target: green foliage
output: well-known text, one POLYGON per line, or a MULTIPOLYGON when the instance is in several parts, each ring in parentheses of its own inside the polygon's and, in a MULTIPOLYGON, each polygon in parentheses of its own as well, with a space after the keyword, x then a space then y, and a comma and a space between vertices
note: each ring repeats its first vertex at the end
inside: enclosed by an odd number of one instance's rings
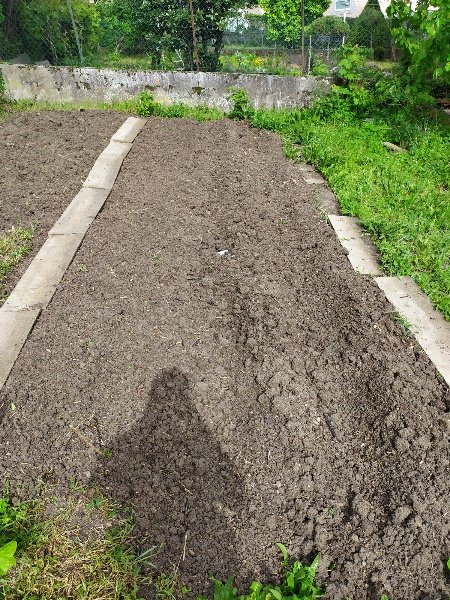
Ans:
POLYGON ((22 502, 14 505, 7 494, 0 501, 0 597, 4 600, 34 600, 38 598, 84 600, 91 598, 137 600, 139 587, 148 584, 150 578, 143 572, 151 565, 150 560, 156 549, 151 547, 137 557, 131 547, 134 523, 130 516, 106 500, 94 511, 81 508, 87 499, 81 495, 74 495, 61 506, 55 504, 53 500, 22 502))
MULTIPOLYGON (((25 51, 35 60, 47 59, 53 64, 79 64, 78 50, 67 3, 60 0, 20 0, 18 7, 18 30, 17 37, 23 51, 25 51)), ((87 0, 72 0, 73 11, 81 43, 86 52, 94 51, 98 40, 98 15, 94 5, 87 0)))
MULTIPOLYGON (((193 70, 194 66, 192 28, 188 2, 181 3, 177 0, 153 0, 147 3, 140 0, 100 0, 97 4, 104 26, 100 45, 110 50, 121 50, 125 52, 154 54, 158 67, 165 53, 176 53, 178 57, 178 66, 193 70)), ((223 42, 223 35, 227 20, 231 13, 244 4, 244 0, 193 0, 199 51, 200 65, 202 70, 217 70, 220 52, 223 42)))
POLYGON ((229 97, 233 105, 229 117, 234 120, 243 120, 249 118, 253 113, 253 111, 247 91, 241 88, 232 88, 231 92, 229 97))
POLYGON ((126 0, 98 0, 96 7, 99 15, 100 25, 100 46, 118 54, 122 51, 127 53, 135 51, 139 48, 140 42, 136 28, 133 21, 133 15, 132 4, 126 0))
POLYGON ((323 16, 314 20, 306 29, 307 35, 319 35, 334 36, 338 35, 343 36, 347 36, 350 32, 350 26, 342 18, 333 16, 323 16))
POLYGON ((387 10, 391 23, 391 29, 394 40, 401 52, 401 63, 404 73, 414 87, 422 86, 432 77, 443 77, 446 82, 450 84, 450 3, 446 0, 419 0, 415 9, 405 0, 392 0, 387 10))
POLYGON ((166 106, 162 105, 155 101, 154 97, 150 92, 146 91, 141 93, 138 97, 136 105, 134 109, 139 116, 146 117, 155 116, 169 118, 192 118, 201 122, 215 120, 223 118, 224 114, 217 109, 211 108, 201 105, 193 107, 189 107, 183 104, 174 104, 166 106))
MULTIPOLYGON (((256 581, 252 582, 247 593, 240 595, 234 584, 234 579, 230 578, 224 583, 213 577, 214 589, 213 600, 314 600, 322 597, 322 593, 315 581, 316 575, 316 570, 321 556, 316 557, 310 566, 304 565, 300 562, 296 561, 291 564, 285 547, 281 544, 277 544, 283 555, 282 565, 284 570, 282 582, 278 585, 264 584, 256 581)), ((199 597, 198 600, 206 600, 206 597, 199 597)))
POLYGON ((383 71, 374 66, 368 66, 367 59, 367 49, 356 46, 344 46, 339 53, 340 59, 337 67, 336 78, 338 85, 333 85, 329 94, 318 99, 315 104, 315 114, 323 119, 338 120, 349 120, 366 117, 376 117, 382 112, 388 111, 392 112, 404 107, 422 106, 426 104, 434 104, 434 100, 426 90, 422 90, 405 85, 404 80, 396 76, 391 72, 383 71))
MULTIPOLYGON (((267 33, 270 38, 276 40, 282 40, 288 42, 294 42, 298 44, 301 38, 301 0, 260 0, 259 4, 266 12, 267 33)), ((307 24, 322 16, 324 12, 329 6, 329 0, 305 0, 305 21, 307 24)))
POLYGON ((136 110, 137 114, 142 117, 147 117, 155 115, 157 111, 158 106, 154 99, 153 95, 147 91, 143 91, 138 97, 137 109, 136 110))
POLYGON ((328 122, 305 125, 296 138, 297 143, 304 144, 304 158, 316 165, 326 177, 339 199, 343 214, 359 217, 363 225, 372 235, 381 255, 383 270, 392 275, 408 275, 412 277, 446 318, 450 321, 450 234, 448 226, 450 219, 449 166, 449 141, 445 130, 435 126, 425 120, 421 123, 405 112, 403 116, 404 129, 400 130, 388 118, 378 122, 328 122), (390 141, 408 148, 408 153, 393 153, 383 147, 382 141, 390 141))
POLYGON ((312 75, 315 76, 321 77, 325 77, 329 76, 329 68, 327 64, 323 62, 319 61, 315 61, 312 70, 312 75))
POLYGON ((237 51, 232 55, 225 55, 220 58, 221 70, 225 72, 258 73, 265 73, 273 75, 300 75, 300 70, 290 67, 286 56, 278 55, 276 57, 268 56, 261 56, 248 52, 237 51))
POLYGON ((32 246, 32 240, 34 232, 34 226, 29 228, 17 227, 12 228, 8 233, 0 236, 0 298, 4 296, 5 292, 4 283, 6 277, 12 270, 30 251, 32 246))
POLYGON ((389 25, 387 20, 379 9, 367 5, 361 13, 355 20, 348 39, 348 43, 352 45, 357 45, 373 49, 374 57, 378 59, 384 58, 390 49, 392 41, 389 25))
POLYGON ((14 540, 7 543, 0 547, 0 576, 4 576, 16 565, 16 560, 14 556, 17 548, 17 542, 14 540))

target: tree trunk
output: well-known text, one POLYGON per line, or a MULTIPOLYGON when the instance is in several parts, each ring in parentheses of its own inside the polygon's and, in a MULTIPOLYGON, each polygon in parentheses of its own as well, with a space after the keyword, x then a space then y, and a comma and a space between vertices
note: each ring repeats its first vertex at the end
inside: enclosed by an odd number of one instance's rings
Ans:
POLYGON ((214 70, 218 70, 219 64, 220 53, 222 49, 223 45, 223 31, 218 31, 217 34, 214 45, 214 70))
POLYGON ((4 13, 5 19, 5 34, 7 41, 11 42, 15 38, 17 31, 18 18, 17 11, 17 0, 3 0, 4 13))

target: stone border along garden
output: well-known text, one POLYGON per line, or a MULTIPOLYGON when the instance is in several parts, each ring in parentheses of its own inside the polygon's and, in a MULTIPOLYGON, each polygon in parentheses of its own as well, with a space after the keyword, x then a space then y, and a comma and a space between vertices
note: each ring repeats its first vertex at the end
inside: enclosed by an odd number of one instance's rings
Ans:
MULTIPOLYGON (((79 193, 49 233, 49 238, 14 291, 0 310, 0 327, 8 333, 0 339, 0 389, 5 382, 23 345, 40 312, 48 303, 90 225, 108 197, 121 166, 123 160, 131 148, 131 143, 145 124, 145 120, 130 117, 111 139, 111 143, 100 156, 79 193), (52 272, 48 270, 53 261, 52 272)), ((321 203, 321 208, 325 212, 341 243, 348 252, 348 258, 354 269, 362 274, 373 276, 377 284, 397 311, 446 382, 450 387, 450 325, 432 306, 430 302, 410 277, 386 277, 379 264, 375 248, 361 228, 357 219, 340 215, 337 202, 333 202, 330 210, 330 204, 321 203)), ((309 185, 325 186, 326 180, 306 164, 298 166, 304 173, 303 179, 309 185)))
MULTIPOLYGON (((306 184, 318 187, 318 199, 325 198, 321 205, 342 244, 347 251, 349 260, 356 271, 372 276, 391 302, 403 317, 405 321, 445 379, 449 384, 449 326, 440 315, 433 310, 428 300, 418 289, 410 278, 383 277, 376 259, 376 253, 354 218, 340 216, 335 210, 326 208, 330 203, 329 190, 324 186, 325 180, 310 170, 309 164, 298 164, 306 184)), ((74 244, 69 243, 69 253, 74 255, 88 227, 103 204, 119 171, 121 162, 131 148, 131 139, 127 136, 118 140, 116 134, 112 139, 111 148, 102 154, 80 192, 49 234, 49 240, 42 249, 45 253, 54 251, 55 236, 68 236, 68 240, 74 240, 74 244), (107 195, 96 190, 88 200, 86 188, 109 191, 107 195), (105 167, 111 169, 110 180, 103 177, 105 167), (114 142, 124 145, 117 154, 115 150, 117 146, 114 142), (98 206, 98 210, 92 209, 91 201, 98 206)), ((38 263, 47 264, 40 252, 24 277, 6 303, 0 314, 0 326, 3 313, 23 313, 30 311, 36 319, 41 309, 48 304, 71 258, 65 268, 60 261, 56 262, 58 275, 54 273, 49 288, 39 274, 35 280, 31 277, 38 263), (29 291, 34 295, 34 300, 26 296, 29 291)), ((302 585, 309 594, 305 598, 316 598, 319 591, 313 582, 316 564, 309 569, 296 563, 286 576, 286 582, 279 588, 252 588, 251 593, 272 593, 276 600, 279 594, 286 596, 292 591, 292 580, 297 588, 302 585)), ((129 124, 134 131, 131 135, 133 139, 143 125, 143 120, 128 120, 129 124)), ((233 592, 230 582, 224 591, 231 599, 233 592)), ((220 583, 216 582, 221 594, 220 583)))
POLYGON ((88 229, 109 195, 116 179, 123 161, 132 147, 132 143, 145 123, 145 119, 130 117, 113 136, 107 148, 101 153, 84 183, 82 188, 50 231, 47 240, 0 310, 0 390, 7 379, 21 350, 41 311, 48 306, 67 268, 71 262, 88 229))

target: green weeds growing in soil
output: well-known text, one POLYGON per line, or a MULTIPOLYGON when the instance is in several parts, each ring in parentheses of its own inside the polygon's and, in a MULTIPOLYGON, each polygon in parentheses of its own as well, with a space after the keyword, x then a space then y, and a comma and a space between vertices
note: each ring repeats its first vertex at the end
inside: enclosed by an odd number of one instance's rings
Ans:
POLYGON ((32 241, 35 225, 28 228, 18 227, 13 227, 9 232, 4 235, 0 235, 0 300, 4 298, 6 290, 4 284, 6 277, 12 270, 30 251, 32 247, 32 241))
POLYGON ((138 589, 150 583, 149 570, 154 547, 138 556, 133 549, 136 542, 133 536, 134 522, 132 516, 104 498, 102 503, 89 509, 85 505, 86 498, 80 495, 71 497, 64 505, 59 505, 53 500, 12 503, 7 492, 0 499, 0 597, 5 600, 54 600, 58 598, 70 598, 74 600, 86 600, 96 598, 104 600, 137 600, 139 596, 138 589))
MULTIPOLYGON (((140 591, 153 589, 158 600, 176 600, 193 596, 190 589, 182 583, 178 568, 169 574, 159 572, 152 561, 160 548, 154 546, 137 553, 134 549, 138 543, 141 548, 144 540, 135 538, 133 514, 107 499, 96 489, 87 489, 75 482, 71 482, 69 495, 63 500, 52 499, 12 502, 8 487, 0 498, 0 597, 5 600, 53 600, 57 598, 70 598, 74 600, 90 600, 94 598, 105 600, 141 600, 140 591)), ((274 583, 252 582, 247 591, 240 594, 232 576, 223 582, 212 576, 213 591, 211 596, 198 596, 196 600, 298 600, 316 600, 324 596, 324 592, 316 581, 316 573, 320 558, 319 554, 310 565, 290 560, 286 547, 280 543, 276 543, 282 555, 282 570, 280 582, 274 583)), ((389 600, 385 594, 379 600, 389 600)), ((446 564, 450 570, 450 557, 446 564)))
POLYGON ((201 122, 221 119, 225 116, 223 112, 216 109, 201 105, 193 107, 189 107, 183 104, 162 105, 155 101, 154 97, 150 92, 144 91, 138 97, 136 107, 136 111, 139 116, 146 117, 152 116, 168 118, 191 118, 201 122))
MULTIPOLYGON (((315 600, 323 596, 321 589, 315 582, 316 574, 316 570, 321 556, 317 556, 309 566, 305 565, 298 561, 290 562, 286 548, 282 543, 276 544, 282 553, 283 557, 282 565, 283 569, 283 575, 281 583, 276 585, 264 584, 257 581, 252 582, 247 593, 239 595, 236 587, 235 587, 233 578, 230 578, 224 583, 217 579, 213 578, 214 588, 214 600, 315 600)), ((201 597, 197 600, 207 600, 207 597, 201 597)))

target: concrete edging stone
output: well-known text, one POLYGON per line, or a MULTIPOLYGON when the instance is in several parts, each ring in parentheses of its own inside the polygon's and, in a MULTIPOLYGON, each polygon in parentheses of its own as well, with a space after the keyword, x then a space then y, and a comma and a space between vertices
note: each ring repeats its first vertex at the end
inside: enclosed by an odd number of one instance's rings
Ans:
POLYGON ((145 124, 147 120, 130 117, 114 135, 106 149, 100 154, 82 188, 69 205, 50 231, 47 239, 0 310, 0 390, 7 380, 25 342, 41 312, 48 306, 64 274, 71 263, 90 226, 103 206, 114 184, 124 160, 132 147, 132 143, 145 124))

